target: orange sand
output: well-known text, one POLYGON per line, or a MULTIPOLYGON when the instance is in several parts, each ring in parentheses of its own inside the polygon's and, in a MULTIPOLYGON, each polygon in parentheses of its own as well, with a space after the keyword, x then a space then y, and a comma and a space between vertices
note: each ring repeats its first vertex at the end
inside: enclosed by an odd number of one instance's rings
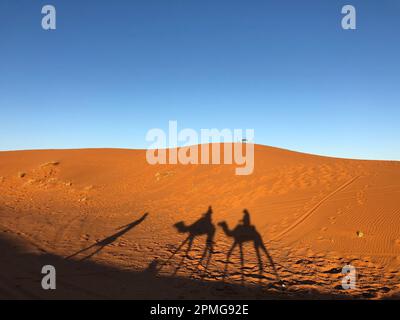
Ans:
POLYGON ((316 156, 256 145, 255 150, 255 170, 251 176, 235 176, 234 165, 147 165, 144 150, 95 149, 0 152, 0 247, 3 257, 0 262, 0 298, 241 298, 378 298, 400 297, 400 162, 348 160, 316 156), (250 242, 245 244, 242 270, 238 247, 230 257, 228 273, 223 278, 227 253, 233 242, 216 223, 225 220, 231 229, 241 220, 245 208, 249 211, 252 225, 258 230, 286 287, 282 288, 264 255, 263 270, 260 275, 254 248, 250 242), (171 257, 188 234, 178 232, 173 225, 182 220, 189 226, 207 211, 208 206, 213 206, 212 220, 216 228, 214 249, 208 269, 197 263, 206 245, 204 236, 196 237, 187 258, 185 245, 175 256, 171 257), (50 292, 40 289, 42 264, 54 264, 57 269, 57 290, 50 292), (357 289, 346 291, 341 288, 341 268, 349 262, 358 270, 357 289), (97 243, 97 245, 70 258, 63 259, 97 243), (121 227, 134 223, 120 234, 121 227), (102 250, 90 257, 97 248, 102 250))

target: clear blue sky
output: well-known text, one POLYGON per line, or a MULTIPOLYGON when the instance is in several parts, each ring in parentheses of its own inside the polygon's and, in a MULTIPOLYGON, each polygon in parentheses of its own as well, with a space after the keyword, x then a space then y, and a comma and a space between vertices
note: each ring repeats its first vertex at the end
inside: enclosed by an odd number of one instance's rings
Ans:
POLYGON ((396 0, 343 1, 329 0, 302 1, 186 0, 97 1, 53 0, 44 1, 0 0, 0 150, 51 148, 111 147, 146 148, 145 134, 150 128, 167 128, 168 120, 177 120, 180 128, 254 128, 257 143, 312 153, 354 158, 400 159, 400 2, 396 0), (44 31, 41 27, 41 6, 52 3, 57 8, 57 31, 44 31), (350 3, 357 8, 357 31, 341 30, 341 7, 350 3))

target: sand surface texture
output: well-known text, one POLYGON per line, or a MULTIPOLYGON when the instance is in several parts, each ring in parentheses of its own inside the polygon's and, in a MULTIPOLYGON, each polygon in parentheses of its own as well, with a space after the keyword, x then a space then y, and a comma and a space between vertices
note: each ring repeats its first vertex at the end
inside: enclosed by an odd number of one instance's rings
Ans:
POLYGON ((258 145, 255 149, 255 171, 249 176, 235 176, 236 165, 148 165, 143 150, 98 149, 0 152, 0 248, 2 256, 0 263, 0 298, 157 298, 244 299, 248 298, 283 299, 365 298, 374 299, 400 297, 400 162, 347 160, 309 155, 258 145), (41 290, 41 267, 46 264, 55 265, 57 272, 57 288, 54 292, 41 290), (357 268, 357 289, 345 290, 341 287, 342 269, 347 263, 357 268), (245 208, 249 213, 242 222, 245 208), (206 214, 210 205, 213 213, 206 214))

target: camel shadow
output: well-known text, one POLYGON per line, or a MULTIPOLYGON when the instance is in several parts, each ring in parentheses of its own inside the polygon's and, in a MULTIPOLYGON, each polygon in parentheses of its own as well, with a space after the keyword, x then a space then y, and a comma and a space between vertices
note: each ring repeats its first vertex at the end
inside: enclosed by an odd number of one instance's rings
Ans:
POLYGON ((148 215, 148 213, 145 213, 142 217, 137 220, 136 220, 131 223, 121 227, 116 230, 122 229, 122 230, 97 242, 94 244, 75 253, 65 258, 65 259, 69 259, 74 257, 80 254, 88 251, 93 248, 97 248, 95 250, 83 258, 79 260, 82 260, 80 261, 86 260, 98 253, 106 247, 114 242, 129 231, 144 221, 148 215))
POLYGON ((240 253, 241 273, 241 281, 244 285, 244 265, 243 244, 247 242, 252 242, 256 253, 259 271, 259 282, 261 283, 263 277, 264 269, 261 253, 265 254, 274 273, 278 281, 283 288, 286 286, 280 278, 273 260, 266 247, 260 234, 256 229, 254 225, 251 225, 249 212, 245 209, 243 219, 239 221, 239 224, 232 230, 230 230, 226 222, 224 221, 218 223, 222 228, 226 236, 233 238, 234 242, 227 254, 226 259, 223 277, 223 281, 228 275, 228 265, 229 265, 231 256, 237 246, 239 246, 240 253))
POLYGON ((214 251, 214 239, 216 228, 212 222, 212 207, 210 206, 207 212, 203 214, 203 216, 192 224, 191 225, 187 225, 182 221, 175 224, 174 226, 179 233, 188 233, 187 237, 172 254, 162 265, 159 270, 164 266, 187 244, 185 252, 178 265, 173 273, 175 276, 182 266, 186 258, 188 258, 193 245, 193 243, 196 237, 206 235, 205 247, 196 267, 193 272, 198 269, 201 264, 204 268, 203 276, 207 270, 211 260, 212 255, 214 251), (205 266, 201 263, 207 258, 205 266))

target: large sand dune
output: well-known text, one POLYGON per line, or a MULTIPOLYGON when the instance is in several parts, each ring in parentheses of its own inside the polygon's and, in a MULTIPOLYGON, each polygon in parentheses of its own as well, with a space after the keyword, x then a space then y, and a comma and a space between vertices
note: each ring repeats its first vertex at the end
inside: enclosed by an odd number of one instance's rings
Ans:
POLYGON ((0 260, 0 298, 6 298, 210 298, 339 298, 348 297, 373 298, 400 297, 400 162, 347 160, 309 155, 263 146, 255 146, 255 172, 248 176, 235 176, 234 165, 148 165, 143 150, 97 149, 0 152, 0 249, 4 258, 0 260), (234 233, 227 236, 217 222, 225 221, 232 230, 242 218, 245 207, 250 214, 251 222, 260 234, 285 288, 279 283, 267 256, 261 251, 262 271, 252 241, 244 244, 242 268, 239 248, 233 251, 226 270, 226 256, 234 241, 234 233), (180 232, 173 225, 182 220, 188 226, 201 218, 210 205, 213 211, 212 221, 216 228, 214 246, 208 267, 206 235, 196 236, 186 258, 187 243, 173 255, 190 233, 180 232), (49 292, 40 288, 40 269, 43 264, 53 264, 57 269, 57 290, 49 292), (346 291, 341 288, 342 267, 349 263, 358 269, 357 289, 346 291), (207 255, 199 265, 203 252, 207 255))

